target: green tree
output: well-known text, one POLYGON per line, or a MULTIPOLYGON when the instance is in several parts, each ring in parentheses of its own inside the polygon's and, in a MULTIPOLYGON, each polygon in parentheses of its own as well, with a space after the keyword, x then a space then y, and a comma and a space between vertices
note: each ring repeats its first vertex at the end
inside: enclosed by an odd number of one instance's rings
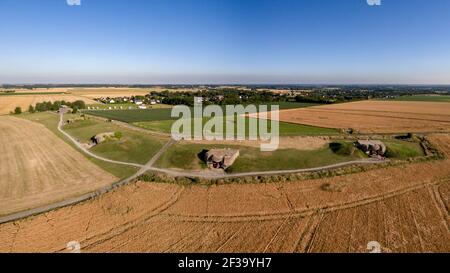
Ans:
POLYGON ((72 113, 74 114, 78 113, 78 109, 75 105, 72 109, 72 113))
POLYGON ((30 113, 35 113, 35 108, 31 105, 30 104, 28 111, 30 113))
POLYGON ((84 101, 78 100, 72 103, 73 108, 84 109, 86 108, 86 105, 84 101))
POLYGON ((13 113, 17 115, 22 113, 22 111, 21 107, 16 107, 14 111, 15 112, 13 113))

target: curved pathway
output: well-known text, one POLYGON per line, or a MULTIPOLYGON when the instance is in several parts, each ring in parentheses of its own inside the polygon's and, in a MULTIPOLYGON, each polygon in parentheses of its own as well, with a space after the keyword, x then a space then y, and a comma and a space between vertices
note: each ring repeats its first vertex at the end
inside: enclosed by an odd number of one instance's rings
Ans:
POLYGON ((339 163, 331 165, 313 168, 304 169, 271 171, 251 172, 234 174, 220 173, 203 173, 156 168, 152 166, 166 150, 172 145, 177 142, 172 139, 166 143, 152 158, 148 163, 144 165, 133 163, 118 161, 105 158, 92 153, 74 138, 62 129, 64 122, 65 109, 60 109, 60 118, 57 130, 69 139, 84 153, 94 158, 110 163, 135 167, 140 169, 135 174, 111 185, 83 195, 56 203, 41 207, 8 215, 0 218, 0 224, 19 220, 28 217, 44 213, 67 206, 73 205, 96 197, 129 183, 143 174, 148 171, 152 171, 164 173, 168 175, 210 179, 233 178, 250 176, 277 175, 327 170, 334 169, 346 166, 360 164, 379 164, 387 162, 389 160, 380 160, 374 159, 362 160, 339 163))

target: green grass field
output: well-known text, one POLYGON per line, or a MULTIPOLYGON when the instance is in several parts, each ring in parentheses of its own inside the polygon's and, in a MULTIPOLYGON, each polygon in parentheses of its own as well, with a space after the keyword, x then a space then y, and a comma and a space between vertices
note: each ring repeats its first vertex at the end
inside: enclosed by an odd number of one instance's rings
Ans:
MULTIPOLYGON (((57 126, 59 121, 59 116, 55 114, 47 112, 30 114, 28 113, 16 116, 22 118, 27 119, 34 122, 40 123, 75 149, 78 149, 73 143, 57 130, 57 126)), ((83 153, 82 154, 92 162, 97 165, 104 170, 108 172, 121 179, 128 177, 135 173, 137 169, 133 167, 115 164, 105 162, 89 156, 83 153)))
POLYGON ((387 150, 386 155, 388 158, 404 160, 404 159, 416 157, 425 155, 423 149, 419 143, 415 142, 411 142, 396 140, 390 140, 388 141, 384 141, 387 147, 387 150))
POLYGON ((148 162, 154 154, 156 154, 169 139, 141 133, 127 129, 109 122, 106 122, 93 119, 87 119, 89 120, 79 121, 64 126, 63 129, 82 143, 87 143, 94 136, 101 133, 110 132, 121 132, 123 136, 120 140, 107 141, 96 146, 90 149, 92 152, 103 157, 114 160, 144 164, 148 162))
POLYGON ((337 163, 355 160, 368 157, 358 150, 349 155, 341 155, 334 153, 327 145, 320 149, 309 151, 305 151, 293 149, 282 149, 272 152, 261 152, 259 148, 240 146, 226 145, 211 145, 189 144, 182 144, 178 144, 170 148, 160 159, 156 164, 160 168, 172 168, 192 170, 200 170, 206 168, 204 162, 199 158, 198 154, 205 150, 216 148, 232 148, 239 149, 240 155, 232 167, 226 171, 230 173, 237 173, 257 171, 284 170, 301 169, 329 165, 337 163))
MULTIPOLYGON (((282 149, 272 152, 261 152, 258 148, 235 145, 208 145, 180 143, 170 148, 159 160, 156 165, 162 168, 172 168, 190 170, 201 170, 207 167, 198 155, 204 150, 208 150, 214 148, 230 148, 239 149, 240 156, 233 165, 226 171, 229 173, 237 173, 259 171, 284 170, 303 169, 330 165, 338 163, 368 158, 363 152, 355 148, 352 142, 348 141, 336 141, 319 149, 308 151, 293 149, 282 149)), ((423 156, 424 153, 419 143, 393 140, 385 141, 388 148, 388 152, 387 156, 391 159, 404 160, 408 158, 423 156)))
MULTIPOLYGON (((280 136, 306 136, 329 135, 335 135, 339 134, 339 131, 335 129, 316 127, 312 126, 289 123, 283 122, 279 123, 280 136)), ((133 123, 135 126, 143 128, 148 130, 170 134, 173 125, 175 121, 173 120, 162 120, 164 121, 139 122, 133 123)), ((250 118, 245 118, 246 128, 246 132, 245 136, 248 137, 249 126, 250 118)), ((211 118, 203 118, 202 124, 205 125, 211 118)), ((224 136, 223 130, 219 130, 215 131, 213 129, 213 133, 219 133, 224 136)), ((228 124, 224 118, 223 123, 223 128, 225 128, 228 124)), ((268 129, 271 133, 271 124, 272 123, 268 122, 268 129)), ((235 130, 235 134, 236 136, 237 128, 236 121, 234 122, 235 130)), ((194 120, 193 118, 191 122, 191 126, 193 129, 194 120)))
MULTIPOLYGON (((133 103, 128 103, 108 104, 102 104, 98 103, 100 104, 90 104, 86 106, 86 112, 92 110, 90 111, 105 110, 111 110, 111 111, 115 110, 119 111, 120 110, 124 111, 127 110, 139 110, 137 105, 133 103)), ((146 106, 150 109, 147 110, 164 109, 172 108, 172 107, 168 105, 158 104, 159 105, 146 106)))
MULTIPOLYGON (((258 171, 283 170, 302 169, 329 165, 337 163, 355 160, 368 157, 363 153, 355 148, 351 141, 335 141, 333 145, 326 145, 319 149, 308 151, 292 149, 282 149, 272 152, 261 152, 259 148, 237 145, 209 145, 179 143, 169 148, 156 163, 156 167, 167 168, 173 168, 191 170, 200 170, 207 167, 198 156, 204 149, 219 148, 235 148, 240 150, 240 156, 232 167, 226 170, 230 173, 236 173, 258 171)), ((120 131, 123 136, 120 140, 114 140, 101 143, 90 150, 99 155, 110 159, 145 164, 160 149, 168 139, 130 130, 109 122, 100 121, 95 119, 88 119, 63 126, 64 130, 82 142, 87 142, 93 136, 99 133, 120 131)), ((386 140, 387 150, 387 156, 391 159, 398 159, 402 160, 413 157, 423 156, 424 153, 419 143, 397 140, 386 140)), ((46 112, 47 113, 25 114, 17 116, 36 122, 41 123, 72 146, 76 147, 57 130, 58 115, 46 112)), ((90 160, 105 170, 121 178, 127 177, 136 172, 135 168, 108 163, 85 155, 90 160)), ((67 114, 66 119, 79 116, 67 114)), ((296 127, 291 130, 298 135, 298 128, 296 127)), ((290 133, 286 128, 285 133, 290 133)))
POLYGON ((415 96, 402 96, 395 99, 393 100, 398 101, 414 101, 433 102, 450 102, 450 95, 417 95, 415 96))
POLYGON ((129 123, 147 121, 152 121, 171 120, 171 108, 164 108, 162 109, 151 109, 143 110, 139 109, 129 110, 115 110, 93 111, 83 111, 83 113, 113 120, 121 121, 129 123))
MULTIPOLYGON (((149 109, 143 110, 139 109, 127 110, 115 110, 93 111, 86 110, 84 113, 109 119, 121 121, 129 123, 140 122, 160 121, 171 120, 175 120, 178 118, 171 118, 171 108, 161 108, 159 109, 149 109)), ((316 104, 305 103, 285 102, 279 103, 269 103, 266 105, 272 105, 277 104, 280 106, 280 110, 286 109, 301 108, 315 106, 316 104)), ((106 105, 106 110, 110 106, 114 105, 106 105)))

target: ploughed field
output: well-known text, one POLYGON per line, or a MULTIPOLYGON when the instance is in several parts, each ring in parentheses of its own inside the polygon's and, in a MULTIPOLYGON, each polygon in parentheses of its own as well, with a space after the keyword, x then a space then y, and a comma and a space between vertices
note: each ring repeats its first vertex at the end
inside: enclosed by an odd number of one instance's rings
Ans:
MULTIPOLYGON (((218 185, 209 187, 137 182, 123 187, 90 201, 12 223, 0 225, 0 252, 34 251, 55 252, 65 252, 67 243, 71 241, 79 241, 83 252, 367 252, 367 244, 371 241, 379 241, 384 252, 450 252, 449 214, 450 202, 450 160, 446 159, 370 170, 366 172, 305 181, 275 183, 218 185)), ((433 135, 429 139, 444 151, 448 157, 450 153, 450 135, 433 135)))
POLYGON ((280 112, 280 121, 323 127, 341 129, 346 129, 351 128, 363 133, 399 133, 410 132, 414 133, 419 132, 450 132, 450 107, 448 103, 444 102, 419 102, 397 101, 362 101, 356 102, 313 107, 301 109, 284 110, 280 112))
POLYGON ((57 202, 72 197, 93 191, 116 181, 116 177, 102 170, 42 125, 23 119, 7 116, 0 116, 0 215, 4 215, 57 202))

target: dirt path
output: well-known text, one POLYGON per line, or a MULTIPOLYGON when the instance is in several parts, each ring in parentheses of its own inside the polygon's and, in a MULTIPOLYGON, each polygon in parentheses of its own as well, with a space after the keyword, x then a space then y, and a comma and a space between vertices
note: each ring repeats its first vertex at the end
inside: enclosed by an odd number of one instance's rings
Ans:
POLYGON ((185 171, 178 171, 153 167, 153 165, 168 148, 176 142, 172 139, 162 147, 158 153, 145 165, 120 161, 112 160, 96 155, 88 150, 74 138, 62 129, 64 119, 65 109, 61 109, 60 114, 60 120, 58 126, 58 130, 69 139, 84 153, 92 157, 106 162, 139 168, 139 171, 127 178, 111 185, 102 188, 96 191, 50 205, 45 206, 22 212, 9 215, 5 217, 0 217, 0 224, 17 220, 67 206, 73 205, 96 197, 129 183, 141 175, 148 171, 160 172, 168 175, 182 177, 190 177, 210 179, 235 178, 240 177, 266 175, 278 175, 327 170, 334 169, 346 166, 361 164, 379 164, 387 162, 373 159, 352 161, 314 168, 290 170, 255 172, 251 172, 235 174, 213 173, 200 173, 185 171))
POLYGON ((328 170, 351 165, 362 164, 378 164, 387 162, 387 160, 382 160, 372 159, 351 161, 313 168, 303 169, 287 170, 273 171, 251 172, 235 174, 210 173, 206 173, 172 170, 153 167, 153 165, 166 150, 172 145, 176 143, 172 138, 146 165, 142 165, 133 163, 117 161, 112 160, 98 156, 88 150, 79 143, 71 136, 62 129, 64 111, 60 111, 60 121, 57 129, 68 138, 81 150, 85 153, 100 160, 111 163, 133 166, 133 167, 144 168, 149 171, 161 172, 173 176, 193 177, 209 179, 234 178, 247 176, 270 175, 275 175, 307 172, 328 170))

